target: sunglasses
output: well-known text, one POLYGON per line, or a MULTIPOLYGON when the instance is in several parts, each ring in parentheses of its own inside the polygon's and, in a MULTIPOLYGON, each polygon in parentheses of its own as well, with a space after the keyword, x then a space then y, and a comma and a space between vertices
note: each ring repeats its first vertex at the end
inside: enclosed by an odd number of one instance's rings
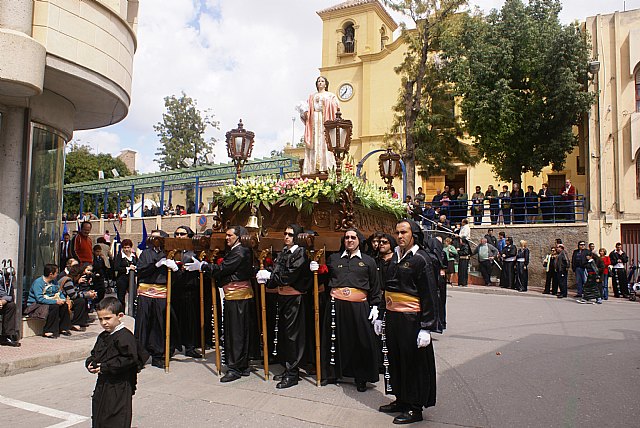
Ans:
POLYGON ((284 236, 286 237, 286 236, 290 237, 294 237, 294 234, 289 232, 284 232, 284 236))
POLYGON ((186 236, 189 234, 185 232, 177 232, 176 231, 175 236, 186 236))
POLYGON ((382 244, 389 244, 389 241, 387 240, 380 240, 379 243, 382 244))
POLYGON ((348 236, 348 235, 343 238, 346 240, 356 240, 357 238, 357 236, 348 236))

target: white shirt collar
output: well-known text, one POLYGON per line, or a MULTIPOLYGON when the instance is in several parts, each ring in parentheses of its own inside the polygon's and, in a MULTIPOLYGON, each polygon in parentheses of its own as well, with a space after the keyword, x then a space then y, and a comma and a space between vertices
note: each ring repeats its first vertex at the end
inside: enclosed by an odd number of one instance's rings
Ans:
POLYGON ((293 245, 289 248, 288 249, 289 252, 292 253, 298 249, 296 248, 300 247, 296 244, 293 245))
POLYGON ((241 245, 240 241, 238 240, 240 239, 238 239, 235 244, 231 247, 231 250, 235 248, 240 245, 241 245))
POLYGON ((361 259, 362 259, 362 256, 359 248, 353 254, 349 256, 349 252, 346 250, 343 252, 341 258, 348 257, 350 258, 357 257, 361 259))
POLYGON ((123 323, 120 323, 110 334, 112 335, 118 331, 126 327, 125 326, 123 323))
POLYGON ((407 255, 411 254, 412 256, 416 254, 419 249, 419 245, 415 244, 405 253, 404 257, 401 257, 401 251, 399 246, 397 246, 394 250, 398 257, 398 260, 402 260, 403 258, 407 257, 407 255))

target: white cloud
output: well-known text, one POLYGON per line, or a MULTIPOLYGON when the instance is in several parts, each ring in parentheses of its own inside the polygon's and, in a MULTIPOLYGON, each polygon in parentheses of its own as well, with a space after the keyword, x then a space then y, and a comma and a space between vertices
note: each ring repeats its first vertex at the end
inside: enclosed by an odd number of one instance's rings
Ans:
MULTIPOLYGON (((217 137, 216 162, 227 162, 224 133, 235 127, 241 117, 246 127, 256 133, 255 157, 267 156, 274 149, 280 150, 291 138, 294 106, 314 89, 313 85, 321 59, 322 23, 316 11, 338 4, 341 0, 172 0, 159 2, 142 2, 139 9, 138 50, 135 57, 132 102, 128 117, 119 124, 100 130, 75 133, 85 140, 95 141, 101 151, 113 152, 123 147, 130 147, 139 152, 137 167, 142 173, 157 170, 157 163, 153 162, 158 143, 153 127, 161 119, 164 109, 163 98, 183 91, 197 100, 200 109, 211 109, 221 124, 221 130, 210 130, 207 135, 217 137)), ((622 8, 622 1, 580 0, 565 0, 562 20, 566 22, 622 8)), ((486 10, 502 7, 504 0, 478 0, 471 2, 486 10)), ((295 121, 295 137, 297 141, 303 130, 300 121, 295 121)), ((640 6, 640 0, 627 0, 627 9, 640 6)))

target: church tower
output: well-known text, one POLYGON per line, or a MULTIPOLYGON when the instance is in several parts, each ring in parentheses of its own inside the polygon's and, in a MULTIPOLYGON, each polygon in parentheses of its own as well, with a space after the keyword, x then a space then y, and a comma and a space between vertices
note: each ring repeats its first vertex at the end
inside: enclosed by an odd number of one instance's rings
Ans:
MULTIPOLYGON (((402 62, 405 49, 400 39, 393 41, 393 33, 399 26, 378 0, 350 0, 317 12, 323 22, 322 63, 319 73, 329 79, 329 90, 338 96, 343 118, 353 120, 353 137, 350 153, 357 162, 372 150, 386 147, 383 141, 393 122, 393 108, 397 101, 400 84, 400 78, 393 69, 402 62)), ((376 154, 367 161, 362 171, 371 180, 382 183, 379 175, 376 154)))

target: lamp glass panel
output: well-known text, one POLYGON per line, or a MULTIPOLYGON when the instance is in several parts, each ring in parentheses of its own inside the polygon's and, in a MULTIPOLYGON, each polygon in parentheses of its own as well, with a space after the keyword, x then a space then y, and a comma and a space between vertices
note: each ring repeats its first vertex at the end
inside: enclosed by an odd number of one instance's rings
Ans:
POLYGON ((243 137, 241 136, 237 136, 234 138, 235 148, 235 155, 239 155, 242 154, 242 149, 243 137))
POLYGON ((344 149, 345 147, 346 149, 346 141, 347 133, 346 129, 340 128, 339 127, 340 137, 340 148, 344 149))
MULTIPOLYGON (((334 132, 329 132, 330 142, 332 148, 335 148, 336 146, 336 133, 334 132)), ((331 131, 337 131, 337 129, 335 129, 331 131)))
POLYGON ((383 167, 385 177, 390 175, 390 167, 391 161, 388 159, 387 159, 383 161, 383 167))

